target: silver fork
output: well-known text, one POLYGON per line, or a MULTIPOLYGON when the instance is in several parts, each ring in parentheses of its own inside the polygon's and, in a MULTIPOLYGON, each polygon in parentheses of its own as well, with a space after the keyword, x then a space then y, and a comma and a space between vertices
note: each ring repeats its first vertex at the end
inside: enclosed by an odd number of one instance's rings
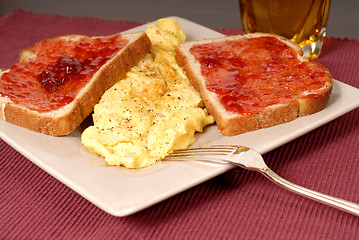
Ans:
POLYGON ((225 162, 237 165, 245 169, 251 170, 259 172, 276 184, 292 192, 316 201, 333 207, 355 215, 359 217, 359 204, 348 201, 311 190, 295 184, 288 181, 278 175, 269 168, 264 161, 261 155, 256 151, 247 147, 232 145, 213 145, 215 146, 189 148, 181 150, 176 150, 164 159, 167 160, 188 160, 218 162, 225 162))

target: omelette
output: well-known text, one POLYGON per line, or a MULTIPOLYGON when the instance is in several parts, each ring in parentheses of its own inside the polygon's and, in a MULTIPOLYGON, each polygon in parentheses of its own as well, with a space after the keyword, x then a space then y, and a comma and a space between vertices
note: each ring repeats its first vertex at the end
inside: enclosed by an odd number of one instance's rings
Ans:
POLYGON ((177 65, 175 58, 175 49, 178 44, 184 41, 186 37, 178 22, 172 19, 164 18, 158 20, 156 24, 149 25, 146 32, 152 43, 152 48, 145 58, 132 68, 124 78, 120 80, 102 96, 101 101, 94 107, 93 120, 94 124, 86 129, 82 134, 81 138, 83 145, 93 152, 103 157, 109 166, 121 166, 134 169, 141 168, 151 165, 164 158, 174 150, 185 148, 195 142, 194 132, 201 132, 205 126, 214 123, 214 118, 209 115, 198 92, 195 91, 186 76, 182 68, 177 65))

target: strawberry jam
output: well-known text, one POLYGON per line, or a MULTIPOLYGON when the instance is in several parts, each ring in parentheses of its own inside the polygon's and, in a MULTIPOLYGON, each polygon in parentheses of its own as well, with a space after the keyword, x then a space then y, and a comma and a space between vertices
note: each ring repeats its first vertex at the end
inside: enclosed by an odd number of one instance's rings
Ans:
POLYGON ((13 102, 26 108, 40 112, 44 112, 56 110, 73 101, 79 92, 91 79, 94 74, 121 49, 129 42, 120 35, 112 35, 114 36, 98 37, 91 38, 83 36, 68 38, 61 37, 45 40, 32 46, 25 51, 36 54, 36 58, 15 64, 10 70, 2 75, 0 81, 0 96, 9 98, 13 102))
MULTIPOLYGON (((248 114, 257 112, 269 106, 293 101, 297 97, 305 91, 314 91, 323 87, 328 79, 331 79, 329 72, 321 65, 311 62, 302 62, 297 59, 297 53, 286 44, 274 37, 265 36, 256 38, 242 38, 238 40, 230 40, 197 45, 193 46, 190 51, 201 64, 201 71, 206 80, 206 86, 208 90, 215 92, 218 96, 222 105, 229 111, 242 114, 248 114)), ((313 93, 307 97, 317 97, 313 93)))

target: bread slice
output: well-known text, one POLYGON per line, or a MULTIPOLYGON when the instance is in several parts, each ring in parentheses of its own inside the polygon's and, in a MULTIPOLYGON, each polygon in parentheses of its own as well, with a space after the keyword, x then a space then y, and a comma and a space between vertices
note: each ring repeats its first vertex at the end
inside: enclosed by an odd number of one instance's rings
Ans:
POLYGON ((261 33, 249 34, 185 42, 179 45, 176 50, 176 60, 180 66, 184 68, 189 79, 196 90, 200 92, 209 113, 215 118, 219 131, 223 134, 231 136, 280 124, 293 120, 300 116, 312 114, 321 110, 325 107, 329 99, 332 87, 332 77, 328 70, 318 63, 310 62, 304 58, 301 48, 295 43, 277 35, 261 33))
POLYGON ((77 128, 86 117, 91 113, 105 91, 118 81, 151 50, 151 43, 145 32, 118 34, 110 36, 89 37, 80 35, 71 35, 59 36, 38 42, 21 52, 19 62, 10 69, 0 70, 0 118, 10 123, 38 132, 55 136, 67 135, 77 128), (54 83, 52 78, 48 77, 50 69, 57 69, 62 80, 54 83), (15 70, 25 66, 25 70, 16 72, 15 70), (81 64, 79 68, 75 65, 70 64, 81 64), (64 75, 63 71, 67 71, 68 75, 64 75), (62 59, 66 65, 61 65, 62 59), (100 49, 93 50, 96 46, 100 49))

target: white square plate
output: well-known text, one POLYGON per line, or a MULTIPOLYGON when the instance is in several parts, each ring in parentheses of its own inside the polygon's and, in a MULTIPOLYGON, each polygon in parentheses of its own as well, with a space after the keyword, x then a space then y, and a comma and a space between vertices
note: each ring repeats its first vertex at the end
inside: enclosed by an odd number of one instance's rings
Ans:
MULTIPOLYGON (((81 143, 80 137, 86 123, 81 126, 69 136, 63 137, 53 137, 34 132, 8 123, 0 120, 0 137, 10 145, 38 166, 106 212, 115 216, 125 216, 137 212, 229 170, 233 167, 228 164, 215 164, 195 162, 160 162, 147 168, 136 170, 131 170, 121 167, 106 167, 102 158, 88 151, 81 143)), ((207 127, 204 132, 196 135, 197 139, 196 146, 212 144, 233 144, 244 145, 255 149, 263 154, 296 138, 358 107, 359 103, 359 89, 334 80, 333 91, 329 103, 325 109, 312 115, 299 118, 291 122, 277 126, 231 137, 221 135, 215 125, 207 127)), ((170 17, 177 20, 187 35, 187 40, 191 40, 224 36, 222 34, 182 18, 176 17, 170 17)), ((145 30, 148 24, 126 31, 129 32, 145 30)))

